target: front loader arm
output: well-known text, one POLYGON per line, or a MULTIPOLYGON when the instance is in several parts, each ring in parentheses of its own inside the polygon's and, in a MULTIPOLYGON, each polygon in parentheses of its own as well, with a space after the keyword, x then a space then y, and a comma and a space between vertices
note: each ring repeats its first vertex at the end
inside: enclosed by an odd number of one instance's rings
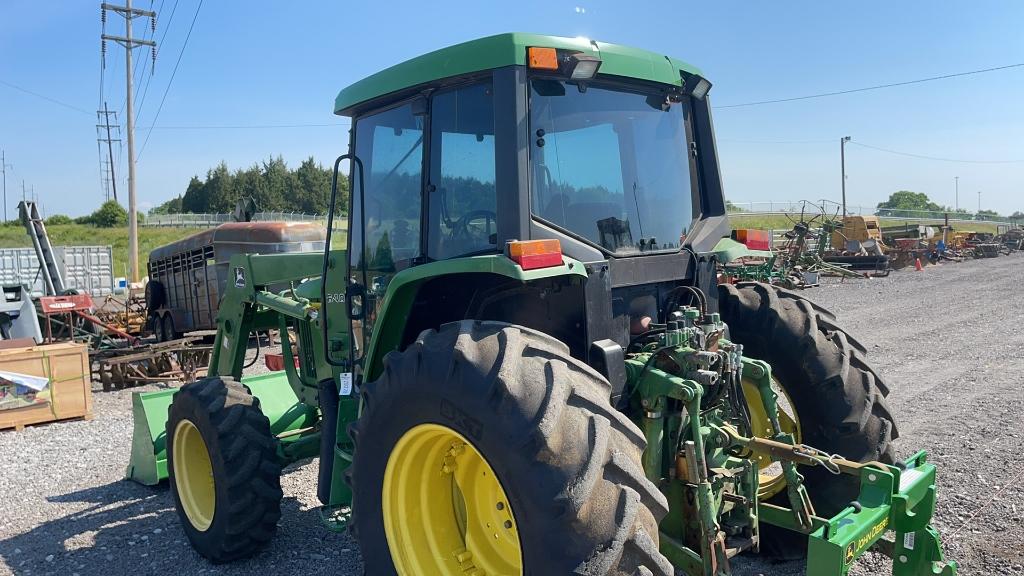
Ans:
MULTIPOLYGON (((219 306, 217 321, 218 328, 208 375, 223 375, 240 379, 250 336, 254 331, 280 329, 289 318, 299 323, 315 324, 321 316, 321 303, 296 294, 295 286, 305 280, 319 281, 324 255, 318 252, 270 255, 240 254, 233 256, 230 262, 228 281, 219 306), (292 288, 275 294, 273 288, 288 287, 292 288)), ((315 366, 305 366, 303 371, 314 387, 304 385, 294 369, 288 371, 289 381, 298 396, 315 404, 315 384, 323 367, 317 362, 315 366)), ((286 366, 294 366, 294 356, 291 345, 283 347, 286 366)), ((332 252, 331 257, 338 261, 347 261, 345 252, 332 252)))

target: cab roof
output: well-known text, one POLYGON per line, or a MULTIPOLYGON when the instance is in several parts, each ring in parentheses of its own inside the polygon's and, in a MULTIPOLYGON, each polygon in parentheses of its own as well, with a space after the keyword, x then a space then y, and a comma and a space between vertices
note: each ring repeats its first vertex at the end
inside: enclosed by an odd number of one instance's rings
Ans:
POLYGON ((508 66, 526 64, 527 48, 534 46, 577 51, 602 59, 599 76, 616 76, 681 86, 682 80, 680 73, 701 74, 694 66, 669 56, 634 48, 582 38, 570 38, 523 33, 503 33, 450 46, 411 59, 383 70, 356 82, 341 90, 335 101, 334 113, 350 117, 361 104, 392 93, 436 80, 508 66))

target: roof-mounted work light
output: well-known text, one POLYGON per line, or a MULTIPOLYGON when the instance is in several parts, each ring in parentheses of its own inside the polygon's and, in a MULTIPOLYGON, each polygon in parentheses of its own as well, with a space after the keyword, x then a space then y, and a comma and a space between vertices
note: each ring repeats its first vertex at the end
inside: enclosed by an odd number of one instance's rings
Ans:
POLYGON ((590 79, 595 76, 601 64, 600 58, 580 53, 571 55, 568 60, 568 64, 571 69, 570 78, 574 80, 590 79))
POLYGON ((708 80, 696 74, 684 74, 684 89, 694 98, 701 100, 705 98, 712 86, 708 80))

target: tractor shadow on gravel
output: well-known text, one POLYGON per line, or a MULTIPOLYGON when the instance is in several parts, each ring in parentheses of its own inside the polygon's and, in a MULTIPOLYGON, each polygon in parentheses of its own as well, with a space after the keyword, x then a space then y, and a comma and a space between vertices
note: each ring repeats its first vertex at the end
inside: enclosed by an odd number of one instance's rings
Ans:
MULTIPOLYGON (((247 561, 215 567, 192 550, 181 529, 167 486, 148 487, 122 480, 103 485, 49 497, 45 506, 57 506, 61 512, 45 514, 51 518, 28 531, 0 541, 0 574, 7 567, 13 575, 58 574, 103 575, 173 573, 189 574, 214 569, 219 573, 249 574, 291 561, 289 552, 277 549, 297 544, 290 532, 309 534, 311 527, 323 534, 316 509, 303 509, 295 497, 286 497, 282 503, 282 518, 278 536, 268 550, 247 561)), ((335 550, 343 552, 357 548, 345 535, 335 550)))

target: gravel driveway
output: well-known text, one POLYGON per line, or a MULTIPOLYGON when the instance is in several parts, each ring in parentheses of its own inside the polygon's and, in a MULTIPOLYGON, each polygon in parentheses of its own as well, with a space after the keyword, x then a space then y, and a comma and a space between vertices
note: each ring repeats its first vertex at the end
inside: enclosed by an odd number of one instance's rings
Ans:
MULTIPOLYGON (((944 535, 947 554, 960 562, 963 575, 1024 574, 1024 462, 1016 456, 1024 452, 1024 329, 1024 255, 892 273, 890 278, 828 283, 805 294, 837 313, 842 324, 873 350, 870 358, 891 386, 890 404, 898 420, 901 436, 898 446, 901 457, 925 447, 940 466, 937 526, 944 535)), ((130 392, 94 393, 94 419, 0 433, 0 575, 241 574, 259 573, 280 575, 361 574, 358 546, 351 538, 322 530, 316 511, 316 462, 288 468, 282 480, 285 496, 279 533, 269 549, 252 560, 225 566, 212 566, 191 551, 180 528, 166 488, 149 488, 122 480, 130 445, 130 392)), ((773 564, 755 559, 739 559, 734 565, 739 575, 801 575, 799 564, 773 564)), ((884 558, 868 555, 852 573, 860 576, 889 572, 884 558)))

